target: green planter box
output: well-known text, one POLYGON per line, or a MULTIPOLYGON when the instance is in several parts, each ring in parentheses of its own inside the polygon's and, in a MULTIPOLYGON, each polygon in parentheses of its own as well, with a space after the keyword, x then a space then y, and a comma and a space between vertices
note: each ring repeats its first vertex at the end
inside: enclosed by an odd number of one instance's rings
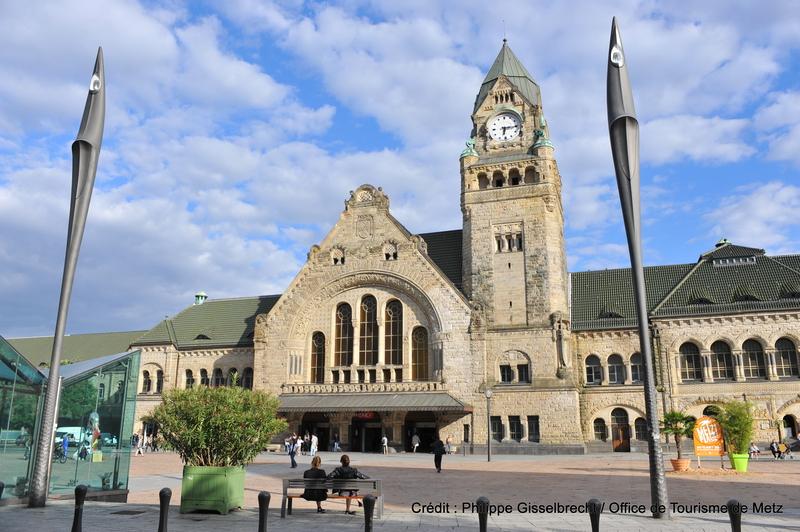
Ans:
POLYGON ((731 459, 734 467, 737 472, 747 472, 749 459, 749 454, 731 454, 731 459))
POLYGON ((219 467, 197 466, 184 466, 183 471, 180 512, 184 513, 196 510, 213 510, 225 515, 233 508, 239 508, 243 507, 245 470, 242 466, 219 467))

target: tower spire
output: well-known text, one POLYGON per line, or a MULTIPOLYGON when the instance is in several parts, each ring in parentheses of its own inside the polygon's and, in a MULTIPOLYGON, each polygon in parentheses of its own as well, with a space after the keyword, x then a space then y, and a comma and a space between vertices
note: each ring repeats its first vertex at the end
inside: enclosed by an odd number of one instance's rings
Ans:
POLYGON ((541 96, 539 86, 511 49, 504 36, 501 49, 483 81, 479 92, 476 98, 473 113, 477 110, 500 76, 505 76, 531 105, 541 105, 541 96))

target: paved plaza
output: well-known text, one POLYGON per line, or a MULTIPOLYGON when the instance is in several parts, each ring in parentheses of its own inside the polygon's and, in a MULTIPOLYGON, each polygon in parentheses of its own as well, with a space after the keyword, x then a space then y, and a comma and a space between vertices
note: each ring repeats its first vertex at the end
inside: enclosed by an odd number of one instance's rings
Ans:
MULTIPOLYGON (((462 505, 484 494, 494 504, 511 506, 511 513, 491 517, 489 530, 589 530, 588 515, 577 513, 533 513, 520 511, 530 505, 582 504, 594 496, 607 504, 601 519, 601 530, 730 530, 726 513, 704 513, 698 504, 721 505, 733 497, 747 505, 749 513, 744 516, 744 530, 800 530, 800 460, 775 461, 764 459, 752 462, 747 475, 719 470, 719 461, 703 461, 703 470, 682 474, 668 473, 669 500, 684 506, 672 521, 657 521, 635 513, 634 505, 649 505, 649 482, 646 456, 639 454, 606 454, 579 456, 494 456, 489 464, 484 456, 445 456, 443 473, 434 472, 431 455, 395 454, 387 456, 353 453, 353 464, 371 477, 383 479, 386 512, 383 519, 375 522, 375 531, 478 529, 478 515, 462 509, 462 505), (415 513, 411 510, 432 503, 450 504, 449 512, 415 513)), ((156 530, 158 517, 158 491, 165 486, 173 490, 169 529, 173 531, 234 530, 257 530, 257 495, 262 489, 272 492, 269 530, 363 530, 363 513, 348 517, 340 500, 323 503, 328 513, 319 516, 311 503, 296 499, 294 515, 280 520, 281 479, 300 476, 310 457, 300 457, 300 469, 290 470, 285 455, 263 453, 248 469, 244 509, 225 516, 204 513, 178 514, 182 464, 173 453, 152 453, 132 459, 129 504, 86 503, 84 530, 156 530)), ((0 507, 0 530, 65 530, 71 521, 72 502, 51 502, 46 509, 31 510, 18 507, 0 507)), ((325 470, 337 465, 339 453, 321 453, 325 470)))

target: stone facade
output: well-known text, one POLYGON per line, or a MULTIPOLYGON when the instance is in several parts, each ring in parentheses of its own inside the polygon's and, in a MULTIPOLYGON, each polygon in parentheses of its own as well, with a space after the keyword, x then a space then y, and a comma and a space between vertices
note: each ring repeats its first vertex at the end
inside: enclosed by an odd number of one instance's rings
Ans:
MULTIPOLYGON (((341 216, 324 240, 310 249, 307 262, 269 312, 256 315, 252 346, 178 349, 174 343, 142 346, 142 370, 154 381, 158 374, 162 390, 188 385, 187 369, 199 385, 201 372, 252 371, 252 386, 286 399, 322 397, 337 406, 343 395, 361 398, 362 410, 285 411, 291 430, 324 430, 327 440, 338 434, 343 448, 368 450, 376 436, 386 432, 394 448, 410 450, 412 432, 450 437, 453 443, 480 452, 492 432, 499 452, 583 452, 587 450, 643 450, 644 401, 638 336, 632 327, 572 331, 560 177, 537 86, 504 43, 474 109, 472 137, 460 160, 463 230, 461 234, 463 286, 458 286, 429 255, 426 239, 410 233, 390 214, 389 199, 380 188, 365 184, 350 193, 341 216), (388 395, 415 400, 424 406, 372 411, 369 399, 388 395), (462 405, 458 408, 425 410, 424 401, 445 395, 462 405)), ((776 438, 775 420, 790 414, 800 419, 800 378, 777 376, 772 352, 779 337, 800 345, 800 313, 763 312, 752 314, 653 320, 656 383, 659 391, 659 413, 674 408, 698 417, 708 405, 745 396, 755 403, 759 441, 776 438), (739 357, 745 340, 757 339, 770 362, 767 379, 744 379, 738 366, 735 379, 719 383, 706 368, 700 382, 685 383, 681 378, 680 345, 693 341, 706 361, 713 341, 724 340, 739 357)), ((153 385, 141 394, 136 416, 146 415, 158 403, 159 393, 153 385)))

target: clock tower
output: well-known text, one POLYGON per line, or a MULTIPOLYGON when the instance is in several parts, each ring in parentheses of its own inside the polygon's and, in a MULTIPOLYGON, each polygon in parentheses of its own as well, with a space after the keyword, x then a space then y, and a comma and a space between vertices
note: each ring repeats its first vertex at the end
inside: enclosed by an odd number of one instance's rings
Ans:
POLYGON ((461 203, 463 216, 464 282, 466 294, 483 310, 488 329, 509 329, 550 326, 556 313, 568 320, 566 257, 563 234, 564 224, 561 197, 561 181, 545 116, 539 87, 504 40, 502 48, 480 87, 471 117, 473 124, 470 141, 461 156, 461 203))

